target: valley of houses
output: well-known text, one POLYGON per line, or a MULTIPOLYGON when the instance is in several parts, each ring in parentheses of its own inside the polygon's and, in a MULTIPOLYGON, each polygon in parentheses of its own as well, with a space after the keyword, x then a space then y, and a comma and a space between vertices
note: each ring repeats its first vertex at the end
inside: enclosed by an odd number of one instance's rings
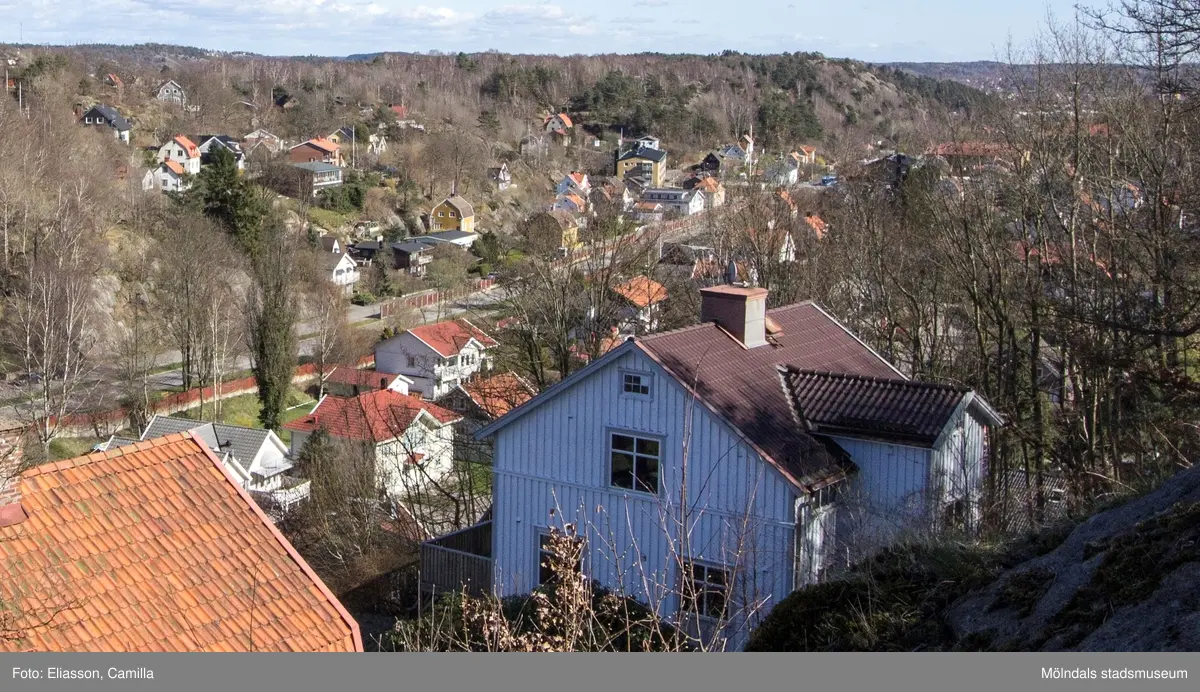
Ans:
MULTIPOLYGON (((320 401, 287 425, 290 445, 271 431, 165 416, 156 416, 137 439, 113 437, 88 455, 0 476, 0 556, 7 569, 0 602, 30 596, 31 623, 19 638, 0 638, 0 650, 363 650, 358 624, 274 525, 308 496, 311 483, 296 472, 296 459, 315 432, 358 444, 373 458, 382 489, 401 508, 463 463, 485 463, 491 470, 491 503, 464 527, 445 535, 420 526, 421 588, 433 594, 466 590, 503 596, 526 594, 554 577, 544 568, 552 530, 565 531, 583 544, 582 572, 601 585, 647 604, 675 623, 694 628, 717 627, 735 649, 783 597, 910 534, 972 524, 977 517, 991 429, 1003 421, 982 396, 962 387, 913 381, 816 303, 803 302, 767 310, 768 291, 739 280, 738 266, 719 266, 710 248, 700 241, 664 245, 661 264, 696 282, 701 298, 697 325, 661 333, 656 319, 668 291, 651 277, 633 276, 613 289, 627 306, 602 355, 543 392, 495 364, 505 327, 486 330, 463 317, 414 327, 375 344, 372 367, 340 366, 325 375, 320 401)), ((676 188, 667 184, 667 153, 654 136, 619 142, 612 176, 599 182, 577 171, 566 174, 531 225, 554 253, 578 248, 580 225, 595 205, 614 205, 640 223, 696 214, 725 203, 725 185, 755 163, 755 139, 749 134, 705 157, 676 188)), ((260 146, 283 154, 316 191, 341 184, 347 130, 289 145, 260 129, 242 137, 178 135, 160 145, 142 183, 147 190, 184 191, 217 147, 229 150, 242 170, 248 154, 260 146)), ((361 266, 390 251, 399 270, 420 277, 439 243, 469 248, 479 235, 471 202, 453 193, 428 211, 428 234, 390 243, 377 236, 345 247, 334 237, 322 238, 332 281, 351 288, 361 266)), ((764 173, 780 189, 809 177, 816 150, 803 146, 764 173)), ((99 103, 80 115, 80 122, 128 142, 131 125, 116 109, 99 103)), ((550 147, 574 135, 569 114, 549 114, 521 148, 550 147)), ((16 469, 21 450, 13 431, 0 432, 0 464, 16 469)), ((158 98, 186 106, 184 89, 169 81, 158 98)), ((489 174, 497 187, 513 184, 506 164, 489 174)), ((807 214, 805 224, 820 239, 827 231, 824 220, 807 214)), ((795 242, 782 242, 777 262, 795 261, 795 242)), ((356 146, 386 147, 382 136, 356 146)))

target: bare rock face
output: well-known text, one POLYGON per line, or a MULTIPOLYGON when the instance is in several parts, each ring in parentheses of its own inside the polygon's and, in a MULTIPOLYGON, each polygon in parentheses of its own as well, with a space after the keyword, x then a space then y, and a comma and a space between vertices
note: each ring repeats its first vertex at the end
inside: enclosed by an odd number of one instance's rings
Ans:
POLYGON ((964 596, 949 608, 944 618, 962 648, 1016 650, 1163 651, 1200 651, 1200 512, 1200 467, 1183 471, 1151 493, 1095 515, 1076 528, 1058 548, 1007 570, 988 586, 964 596))

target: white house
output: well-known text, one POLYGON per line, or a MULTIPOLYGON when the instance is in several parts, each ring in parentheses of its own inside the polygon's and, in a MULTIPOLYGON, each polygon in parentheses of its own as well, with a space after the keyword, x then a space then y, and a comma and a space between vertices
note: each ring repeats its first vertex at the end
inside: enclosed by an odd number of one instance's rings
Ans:
POLYGON ((342 252, 334 253, 321 253, 327 271, 329 280, 334 284, 341 287, 348 294, 353 292, 355 284, 359 281, 360 277, 357 264, 349 253, 342 252))
POLYGON ((387 389, 379 389, 350 398, 331 396, 323 397, 308 415, 285 424, 285 428, 291 431, 291 450, 293 457, 298 456, 314 431, 321 430, 338 440, 365 444, 373 457, 378 481, 382 489, 401 500, 444 477, 453 467, 453 425, 461 419, 460 415, 430 402, 387 389))
POLYGON ((233 155, 237 169, 244 172, 246 155, 241 143, 228 135, 209 135, 200 137, 200 143, 198 147, 202 163, 208 163, 210 158, 217 149, 226 149, 233 155))
POLYGON ((185 173, 189 175, 195 175, 200 172, 201 164, 201 152, 198 146, 187 137, 182 135, 178 135, 160 147, 155 160, 160 164, 169 161, 173 161, 179 163, 185 173))
POLYGON ((430 399, 439 399, 459 384, 486 368, 490 369, 490 357, 487 351, 497 346, 497 342, 465 319, 457 319, 412 328, 396 336, 378 343, 375 347, 376 369, 382 372, 402 374, 413 381, 412 389, 430 399))
POLYGON ((662 204, 665 211, 673 212, 685 216, 693 215, 704 211, 705 207, 704 193, 697 188, 690 190, 679 188, 646 188, 641 195, 641 201, 653 203, 662 204))
POLYGON ((179 192, 189 189, 191 181, 185 172, 181 164, 173 160, 168 160, 147 171, 143 178, 142 183, 143 191, 158 190, 165 192, 179 192))
POLYGON ((182 432, 195 431, 218 457, 236 481, 267 509, 286 511, 309 496, 310 482, 291 473, 295 465, 288 457, 289 449, 273 431, 158 415, 149 422, 139 441, 114 436, 101 446, 102 451, 182 432))
POLYGON ((156 100, 166 103, 172 103, 181 106, 186 106, 186 94, 182 86, 172 80, 168 80, 159 87, 155 96, 156 100))
POLYGON ((641 334, 656 331, 663 304, 668 299, 668 291, 662 284, 648 277, 639 275, 614 286, 612 290, 622 299, 625 304, 618 316, 620 323, 617 328, 623 333, 630 334, 634 333, 641 334))
POLYGON ((468 250, 472 247, 479 237, 477 233, 459 230, 451 230, 431 233, 417 237, 417 241, 433 246, 439 244, 450 244, 468 250))
POLYGON ((512 186, 512 174, 506 162, 501 162, 499 166, 490 168, 488 172, 490 180, 496 184, 498 190, 506 190, 512 186))
MULTIPOLYGON (((789 592, 819 579, 826 569, 870 553, 909 531, 924 531, 976 518, 989 428, 1002 422, 981 396, 963 388, 911 381, 819 307, 809 301, 766 311, 766 289, 724 285, 702 290, 701 325, 643 337, 634 337, 477 433, 494 441, 492 517, 471 530, 490 535, 490 551, 473 559, 491 561, 491 590, 503 596, 527 593, 547 577, 542 570, 546 532, 569 524, 586 546, 581 570, 602 585, 638 599, 681 623, 722 621, 729 646, 742 646, 751 627, 789 592), (697 599, 680 598, 682 584, 695 588, 697 599)), ((430 561, 440 560, 439 543, 427 543, 430 561)))

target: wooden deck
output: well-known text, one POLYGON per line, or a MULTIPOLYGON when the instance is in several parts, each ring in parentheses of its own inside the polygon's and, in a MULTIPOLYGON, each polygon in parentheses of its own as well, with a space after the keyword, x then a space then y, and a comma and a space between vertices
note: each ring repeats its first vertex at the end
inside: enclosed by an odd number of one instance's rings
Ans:
POLYGON ((422 589, 433 594, 466 591, 473 595, 491 594, 492 587, 493 563, 491 555, 492 525, 489 521, 422 543, 420 547, 420 577, 422 589))

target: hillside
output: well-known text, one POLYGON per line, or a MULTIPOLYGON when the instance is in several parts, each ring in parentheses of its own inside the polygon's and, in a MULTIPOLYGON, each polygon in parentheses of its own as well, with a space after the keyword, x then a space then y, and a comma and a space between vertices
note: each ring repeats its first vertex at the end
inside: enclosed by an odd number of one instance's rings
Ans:
POLYGON ((911 546, 896 550, 856 569, 850 575, 793 594, 774 609, 751 641, 750 650, 983 650, 1194 651, 1200 649, 1200 597, 1194 592, 1200 570, 1200 469, 1194 468, 1177 474, 1155 491, 1094 515, 1067 533, 1051 532, 1002 546, 954 544, 911 546))

